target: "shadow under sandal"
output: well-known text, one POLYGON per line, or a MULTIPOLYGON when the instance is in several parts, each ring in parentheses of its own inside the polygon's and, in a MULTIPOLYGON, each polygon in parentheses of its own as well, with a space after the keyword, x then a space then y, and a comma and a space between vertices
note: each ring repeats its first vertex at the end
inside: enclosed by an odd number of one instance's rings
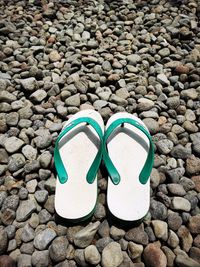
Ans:
POLYGON ((63 218, 75 222, 80 221, 88 218, 94 212, 97 199, 97 173, 102 157, 102 150, 104 126, 103 121, 99 113, 93 110, 85 110, 77 113, 68 120, 56 141, 54 152, 54 158, 57 175, 57 179, 55 197, 55 209, 58 215, 63 218))
POLYGON ((137 221, 143 218, 148 212, 150 204, 150 174, 153 166, 154 156, 154 146, 152 142, 151 136, 147 128, 141 120, 132 114, 122 112, 114 115, 108 120, 104 136, 103 153, 103 159, 109 174, 107 194, 107 201, 108 207, 112 215, 113 215, 119 219, 126 221, 137 221))

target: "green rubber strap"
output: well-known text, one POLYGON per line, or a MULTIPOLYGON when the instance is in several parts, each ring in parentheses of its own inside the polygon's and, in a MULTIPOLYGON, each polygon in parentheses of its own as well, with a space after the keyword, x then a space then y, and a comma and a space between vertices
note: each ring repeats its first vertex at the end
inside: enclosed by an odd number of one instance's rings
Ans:
POLYGON ((154 147, 151 136, 149 133, 139 122, 129 118, 122 118, 116 120, 109 126, 104 135, 103 146, 103 159, 113 183, 116 185, 119 184, 120 180, 120 176, 116 168, 112 162, 109 156, 107 148, 107 140, 108 138, 111 134, 120 124, 127 123, 132 125, 143 132, 147 137, 148 137, 150 146, 149 145, 149 150, 147 158, 143 168, 140 173, 139 177, 139 181, 143 184, 146 184, 150 176, 153 165, 154 159, 154 147))
POLYGON ((56 141, 54 151, 54 158, 55 166, 58 176, 60 183, 64 184, 68 179, 68 175, 61 158, 59 150, 59 141, 72 129, 76 126, 81 123, 87 123, 93 127, 97 133, 100 139, 100 146, 97 154, 87 174, 86 180, 90 184, 94 182, 99 166, 101 162, 102 156, 103 135, 103 134, 102 130, 98 123, 94 120, 92 118, 86 117, 80 117, 82 118, 75 119, 64 128, 59 135, 56 141))

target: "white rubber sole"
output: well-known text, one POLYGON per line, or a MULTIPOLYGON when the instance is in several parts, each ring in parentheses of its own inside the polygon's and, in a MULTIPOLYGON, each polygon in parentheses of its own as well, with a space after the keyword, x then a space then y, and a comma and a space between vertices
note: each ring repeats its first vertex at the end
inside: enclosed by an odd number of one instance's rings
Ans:
MULTIPOLYGON (((57 177, 55 197, 55 209, 58 215, 66 219, 75 220, 83 219, 94 211, 97 199, 97 177, 91 185, 86 180, 86 175, 98 151, 100 142, 99 138, 92 126, 81 123, 64 136, 59 143, 59 148, 62 160, 67 171, 68 175, 68 181, 62 185, 57 177)), ((64 126, 64 128, 75 119, 82 117, 89 117, 95 120, 99 124, 104 134, 104 124, 102 118, 99 113, 93 110, 84 110, 75 114, 68 120, 64 126)))
MULTIPOLYGON (((120 174, 121 180, 117 186, 113 184, 110 178, 108 179, 107 202, 110 212, 116 217, 122 220, 129 221, 134 221, 142 219, 148 211, 150 204, 150 180, 144 185, 139 182, 139 175, 145 163, 147 157, 149 146, 149 141, 145 134, 135 127, 129 124, 125 123, 123 128, 119 126, 108 139, 107 146, 109 155, 114 165, 120 174)), ((131 118, 138 121, 141 124, 148 130, 142 121, 134 115, 123 112, 121 112, 112 116, 107 122, 106 129, 114 120, 122 118, 131 118)))

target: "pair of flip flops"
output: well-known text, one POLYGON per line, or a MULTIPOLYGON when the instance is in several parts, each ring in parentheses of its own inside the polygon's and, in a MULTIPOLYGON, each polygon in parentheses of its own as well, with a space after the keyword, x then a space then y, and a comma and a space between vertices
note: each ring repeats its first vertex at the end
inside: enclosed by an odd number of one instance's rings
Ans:
POLYGON ((94 212, 97 200, 97 174, 102 158, 109 173, 107 193, 107 202, 110 212, 116 217, 125 221, 133 221, 138 220, 145 216, 148 211, 150 202, 150 183, 149 179, 153 164, 154 154, 154 148, 149 131, 142 121, 134 115, 123 112, 115 114, 108 120, 105 130, 103 120, 99 113, 93 110, 85 110, 77 113, 70 118, 64 126, 56 141, 54 153, 54 158, 56 170, 58 175, 57 180, 55 198, 55 208, 58 215, 66 219, 74 221, 86 219, 94 212))

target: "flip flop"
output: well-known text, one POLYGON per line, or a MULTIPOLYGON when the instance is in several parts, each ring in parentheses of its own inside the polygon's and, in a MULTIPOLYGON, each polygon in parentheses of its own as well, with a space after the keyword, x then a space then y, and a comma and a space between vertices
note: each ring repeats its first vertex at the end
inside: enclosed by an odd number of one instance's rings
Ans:
POLYGON ((141 120, 135 116, 124 112, 122 112, 114 115, 108 120, 104 136, 103 153, 103 159, 108 171, 109 175, 107 193, 107 203, 111 214, 120 219, 126 221, 136 221, 142 219, 148 211, 150 204, 150 174, 153 166, 154 156, 154 146, 152 142, 151 136, 147 128, 141 120))
POLYGON ((104 124, 102 118, 99 113, 93 110, 85 110, 77 113, 68 120, 56 141, 54 152, 54 160, 57 173, 57 179, 55 197, 55 209, 58 215, 64 218, 72 221, 83 220, 91 216, 95 209, 97 198, 97 173, 102 157, 102 149, 104 128, 104 124))

